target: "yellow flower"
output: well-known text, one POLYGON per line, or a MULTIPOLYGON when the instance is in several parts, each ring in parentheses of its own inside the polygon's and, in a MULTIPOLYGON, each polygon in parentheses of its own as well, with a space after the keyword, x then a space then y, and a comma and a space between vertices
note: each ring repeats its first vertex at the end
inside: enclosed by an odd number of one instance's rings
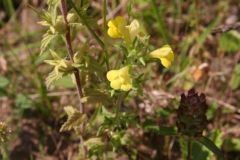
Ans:
POLYGON ((140 39, 144 37, 146 34, 144 29, 138 20, 134 19, 130 24, 131 25, 127 25, 127 23, 125 19, 121 16, 118 16, 114 19, 109 21, 108 24, 108 35, 113 38, 123 38, 127 43, 131 43, 137 36, 140 39))
POLYGON ((129 91, 131 88, 132 90, 132 80, 129 73, 129 67, 127 66, 125 67, 124 67, 118 70, 112 70, 107 73, 107 78, 110 82, 111 89, 112 88, 116 90, 118 90, 129 91))
POLYGON ((108 35, 113 38, 123 38, 123 35, 126 29, 125 28, 125 27, 127 23, 125 19, 123 18, 125 17, 119 16, 118 16, 114 19, 109 21, 108 24, 109 29, 108 30, 108 35))
POLYGON ((145 32, 144 28, 142 26, 138 20, 134 19, 130 24, 131 25, 126 26, 126 27, 128 31, 128 36, 130 37, 125 37, 129 39, 128 40, 132 41, 137 37, 141 39, 142 37, 146 35, 145 32))
POLYGON ((174 53, 172 49, 169 45, 164 45, 164 46, 151 52, 150 55, 151 57, 160 59, 161 62, 164 67, 169 68, 171 65, 174 59, 174 53))

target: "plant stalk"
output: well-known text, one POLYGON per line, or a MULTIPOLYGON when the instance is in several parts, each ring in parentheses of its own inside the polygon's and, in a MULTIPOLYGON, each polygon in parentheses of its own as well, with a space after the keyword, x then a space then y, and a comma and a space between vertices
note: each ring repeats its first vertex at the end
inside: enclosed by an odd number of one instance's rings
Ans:
POLYGON ((192 160, 191 156, 192 152, 192 142, 191 138, 188 138, 187 147, 188 150, 187 155, 187 160, 192 160))
POLYGON ((103 9, 102 13, 103 21, 103 26, 104 34, 106 34, 107 30, 107 23, 106 19, 107 11, 107 0, 103 0, 103 7, 102 11, 103 9))
POLYGON ((5 143, 1 144, 0 145, 0 152, 2 155, 2 159, 5 160, 10 160, 9 156, 9 152, 5 143))
MULTIPOLYGON (((69 55, 71 61, 74 63, 74 54, 71 41, 71 32, 69 24, 67 20, 67 9, 66 2, 65 0, 61 0, 61 11, 63 16, 66 29, 65 37, 66 41, 66 46, 68 51, 68 55, 69 55)), ((81 101, 81 99, 83 96, 82 88, 81 83, 80 73, 78 69, 75 69, 74 74, 76 82, 76 87, 78 92, 79 100, 80 100, 79 109, 81 113, 84 113, 84 107, 81 101)))
POLYGON ((121 93, 118 97, 116 104, 116 113, 115 120, 116 118, 116 123, 119 124, 119 119, 121 108, 122 103, 124 99, 128 94, 130 92, 125 92, 127 93, 121 93))

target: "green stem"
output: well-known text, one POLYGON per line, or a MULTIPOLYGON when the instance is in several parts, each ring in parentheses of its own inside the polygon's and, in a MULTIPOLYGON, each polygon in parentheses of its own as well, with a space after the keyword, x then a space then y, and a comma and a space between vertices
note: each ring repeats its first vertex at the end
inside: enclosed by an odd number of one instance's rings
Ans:
POLYGON ((191 159, 192 149, 192 141, 189 137, 187 145, 188 152, 187 155, 187 160, 193 160, 191 159))
POLYGON ((107 23, 106 19, 107 11, 107 0, 103 0, 103 13, 102 11, 103 17, 102 15, 103 19, 103 26, 104 34, 106 34, 107 30, 107 23))
POLYGON ((9 153, 5 143, 1 145, 0 144, 1 152, 3 160, 9 160, 9 153))
POLYGON ((3 4, 5 8, 6 9, 8 14, 9 14, 9 17, 12 17, 13 16, 15 12, 12 0, 3 0, 3 4))
MULTIPOLYGON (((104 38, 104 43, 106 43, 107 37, 107 22, 106 18, 107 14, 107 0, 103 0, 103 14, 102 12, 103 16, 102 14, 103 20, 103 24, 104 38)), ((105 53, 104 56, 107 68, 107 70, 111 69, 109 67, 109 56, 107 47, 105 44, 104 53, 105 53)))
POLYGON ((73 0, 68 0, 68 2, 73 9, 74 9, 81 20, 84 26, 85 25, 89 31, 92 35, 103 50, 105 54, 105 60, 107 67, 108 71, 109 69, 109 59, 108 56, 109 58, 108 54, 109 55, 105 45, 103 41, 101 40, 99 35, 97 35, 91 27, 87 20, 86 20, 76 6, 72 1, 73 0))
POLYGON ((122 103, 124 99, 128 94, 128 92, 124 93, 121 93, 118 97, 116 104, 116 108, 117 106, 116 110, 116 114, 115 118, 116 120, 116 124, 119 124, 119 119, 121 107, 122 103))

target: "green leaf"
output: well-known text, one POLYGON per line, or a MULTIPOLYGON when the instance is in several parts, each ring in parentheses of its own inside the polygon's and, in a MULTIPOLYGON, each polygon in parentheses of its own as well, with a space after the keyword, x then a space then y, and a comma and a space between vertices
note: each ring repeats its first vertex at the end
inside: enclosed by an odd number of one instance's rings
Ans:
POLYGON ((145 131, 145 132, 154 133, 161 135, 166 135, 173 136, 177 135, 177 131, 176 128, 172 127, 161 127, 154 123, 154 121, 150 120, 146 120, 143 125, 143 127, 145 131))
POLYGON ((0 97, 8 96, 7 95, 7 91, 2 88, 0 88, 0 97))
POLYGON ((218 106, 217 102, 213 101, 209 107, 206 114, 207 118, 207 120, 211 120, 213 118, 216 111, 218 107, 218 106))
POLYGON ((15 104, 18 109, 23 110, 32 108, 33 104, 31 99, 29 99, 26 95, 20 94, 18 94, 16 100, 15 104))
POLYGON ((56 80, 56 81, 53 82, 53 85, 56 87, 61 87, 68 88, 69 89, 77 87, 76 86, 73 82, 71 76, 65 76, 61 78, 56 80))
POLYGON ((37 56, 39 57, 35 59, 34 63, 36 66, 42 63, 43 63, 44 60, 48 58, 49 54, 48 52, 45 52, 39 56, 37 56))
POLYGON ((240 86, 240 64, 237 64, 234 69, 230 82, 230 87, 233 89, 231 90, 235 90, 239 88, 240 86))
POLYGON ((93 104, 102 104, 108 106, 106 105, 110 105, 112 104, 112 100, 110 96, 107 94, 99 90, 90 88, 86 88, 88 89, 85 89, 85 96, 80 100, 83 100, 83 103, 88 102, 86 103, 93 104))
POLYGON ((56 34, 51 34, 48 32, 44 34, 43 37, 42 42, 41 40, 40 54, 40 55, 44 52, 45 52, 47 48, 50 44, 57 36, 56 34))
POLYGON ((225 33, 221 34, 221 35, 218 42, 219 43, 219 47, 224 51, 229 52, 238 52, 236 51, 240 50, 240 33, 236 31, 232 31, 225 33))
POLYGON ((177 135, 177 131, 175 127, 159 127, 159 131, 158 134, 163 135, 168 135, 173 136, 177 135))
MULTIPOLYGON (((214 153, 210 152, 212 151, 210 150, 204 146, 199 143, 194 142, 192 146, 192 155, 194 160, 211 160, 213 156, 214 153)), ((222 143, 222 138, 221 138, 222 136, 221 131, 217 129, 218 130, 215 130, 208 136, 217 147, 221 147, 223 142, 222 143)))
POLYGON ((87 115, 81 113, 71 106, 68 106, 64 108, 65 112, 67 113, 68 117, 67 121, 61 126, 60 131, 60 132, 67 131, 74 129, 80 128, 80 125, 86 121, 87 117, 87 115))
POLYGON ((101 139, 102 138, 94 137, 92 138, 91 138, 84 142, 84 146, 86 146, 89 152, 89 156, 92 157, 90 156, 97 155, 95 156, 102 154, 104 151, 104 144, 101 139))
POLYGON ((222 160, 223 159, 223 155, 221 151, 215 144, 215 143, 206 137, 203 136, 203 137, 198 138, 197 141, 198 142, 205 146, 206 147, 210 150, 216 155, 219 160, 222 160))
POLYGON ((192 159, 195 160, 211 160, 212 158, 212 152, 205 147, 199 143, 195 142, 193 142, 192 145, 192 159))
POLYGON ((60 0, 48 0, 47 2, 48 6, 48 10, 50 13, 52 20, 52 22, 55 22, 57 15, 57 8, 60 2, 60 0))
POLYGON ((146 64, 143 58, 144 57, 140 57, 139 61, 140 61, 143 66, 146 66, 146 64))
POLYGON ((2 76, 0 76, 0 88, 4 88, 5 87, 9 84, 9 80, 6 78, 2 76))
POLYGON ((227 138, 224 142, 223 147, 225 151, 229 152, 234 151, 239 152, 240 150, 240 139, 239 138, 235 138, 229 137, 231 138, 227 138))
POLYGON ((168 118, 171 113, 173 113, 168 109, 164 108, 160 108, 156 111, 156 115, 159 117, 166 118, 168 118))
POLYGON ((188 150, 187 147, 187 142, 185 138, 184 137, 180 137, 179 140, 180 147, 181 153, 181 158, 185 160, 186 159, 187 159, 188 150))

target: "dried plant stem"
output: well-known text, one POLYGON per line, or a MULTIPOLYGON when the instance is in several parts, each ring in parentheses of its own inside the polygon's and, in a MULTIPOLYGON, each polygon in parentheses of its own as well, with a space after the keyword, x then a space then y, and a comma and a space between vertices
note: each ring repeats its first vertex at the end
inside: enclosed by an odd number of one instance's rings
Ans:
MULTIPOLYGON (((71 32, 69 24, 67 20, 67 8, 65 0, 61 0, 61 10, 64 20, 64 21, 66 28, 65 38, 66 40, 66 46, 68 51, 68 55, 69 55, 71 61, 74 62, 74 58, 73 60, 74 54, 71 41, 71 32)), ((80 104, 79 109, 81 113, 84 113, 84 107, 82 103, 81 104, 81 99, 83 96, 82 88, 81 83, 80 74, 78 69, 75 69, 74 76, 75 76, 76 84, 77 89, 80 102, 80 104)))
POLYGON ((224 25, 217 28, 213 29, 212 34, 214 34, 214 35, 218 33, 223 33, 233 30, 240 30, 240 22, 237 22, 237 23, 229 25, 224 25))

